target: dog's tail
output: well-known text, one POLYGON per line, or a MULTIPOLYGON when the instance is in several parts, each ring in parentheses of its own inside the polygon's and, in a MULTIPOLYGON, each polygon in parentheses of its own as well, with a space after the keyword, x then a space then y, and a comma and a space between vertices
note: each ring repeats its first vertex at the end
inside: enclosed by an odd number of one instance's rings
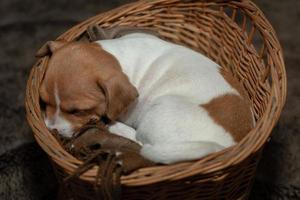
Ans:
POLYGON ((196 142, 184 142, 180 143, 162 144, 157 144, 153 145, 149 144, 144 144, 141 150, 141 154, 146 158, 157 163, 168 164, 174 163, 182 161, 186 161, 195 160, 205 156, 211 153, 219 151, 226 148, 214 142, 204 142, 198 141, 196 142))

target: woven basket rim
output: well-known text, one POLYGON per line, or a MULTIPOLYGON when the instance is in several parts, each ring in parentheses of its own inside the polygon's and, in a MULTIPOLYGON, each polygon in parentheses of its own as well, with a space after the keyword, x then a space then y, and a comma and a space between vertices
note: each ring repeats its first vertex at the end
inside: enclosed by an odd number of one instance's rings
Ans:
MULTIPOLYGON (((234 146, 219 152, 210 155, 197 161, 180 163, 167 166, 157 166, 141 169, 127 176, 122 176, 122 184, 131 185, 143 185, 170 180, 178 180, 198 174, 207 174, 226 169, 243 161, 245 158, 261 149, 268 139, 273 128, 278 120, 286 99, 286 76, 281 47, 273 28, 259 8, 254 3, 249 0, 201 0, 195 1, 194 5, 200 2, 208 2, 219 3, 228 2, 240 9, 242 5, 246 13, 257 13, 254 15, 260 17, 268 31, 262 32, 266 37, 270 37, 270 42, 275 43, 277 48, 268 50, 274 51, 278 58, 278 63, 275 63, 276 67, 280 69, 280 82, 276 82, 281 90, 272 85, 270 97, 270 102, 274 98, 279 98, 281 102, 277 105, 269 103, 264 115, 275 116, 271 121, 259 120, 253 130, 241 142, 234 146), (220 161, 213 166, 209 165, 210 161, 227 152, 241 150, 239 154, 235 157, 230 159, 220 161), (147 178, 152 176, 150 175, 158 171, 164 171, 164 177, 147 178), (247 141, 256 139, 253 146, 246 146, 247 141), (253 135, 263 129, 264 131, 260 134, 256 134, 255 139, 253 135)), ((47 136, 41 135, 40 130, 45 130, 45 126, 43 122, 39 106, 32 102, 39 102, 37 91, 32 88, 32 85, 39 85, 43 77, 37 75, 44 73, 44 69, 38 66, 46 66, 49 59, 47 56, 38 60, 32 69, 28 81, 26 91, 26 107, 27 119, 34 133, 35 138, 39 144, 55 163, 69 173, 73 172, 81 162, 68 153, 60 147, 58 142, 53 142, 53 136, 49 133, 47 136)), ((151 1, 145 0, 130 3, 95 16, 73 27, 57 38, 69 41, 80 36, 87 26, 95 21, 99 22, 98 18, 101 17, 103 22, 108 19, 113 20, 121 16, 125 13, 129 13, 134 11, 146 3, 148 9, 158 4, 169 5, 183 1, 177 0, 155 0, 151 1)), ((95 167, 80 177, 91 182, 96 173, 97 167, 95 167)), ((277 69, 271 69, 271 74, 277 74, 277 69)))

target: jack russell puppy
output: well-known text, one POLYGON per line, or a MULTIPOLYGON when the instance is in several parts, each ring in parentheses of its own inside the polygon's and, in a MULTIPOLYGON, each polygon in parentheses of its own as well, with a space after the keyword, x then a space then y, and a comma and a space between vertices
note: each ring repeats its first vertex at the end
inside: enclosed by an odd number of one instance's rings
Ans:
POLYGON ((138 142, 142 144, 141 155, 154 162, 167 164, 198 159, 211 153, 216 152, 233 145, 241 140, 251 129, 254 125, 254 119, 244 90, 239 84, 228 72, 206 57, 188 48, 165 41, 151 34, 141 33, 131 33, 116 39, 101 40, 91 43, 55 41, 49 42, 39 51, 40 55, 48 51, 52 53, 46 73, 40 89, 41 100, 46 103, 45 118, 45 124, 50 129, 56 129, 63 137, 71 137, 74 132, 91 120, 99 119, 104 115, 115 124, 109 127, 110 131, 138 142))

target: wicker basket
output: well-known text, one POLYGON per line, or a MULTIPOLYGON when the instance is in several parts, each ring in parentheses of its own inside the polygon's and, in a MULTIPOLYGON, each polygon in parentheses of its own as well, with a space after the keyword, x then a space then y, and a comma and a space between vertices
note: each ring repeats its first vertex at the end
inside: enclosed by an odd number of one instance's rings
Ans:
MULTIPOLYGON (((247 199, 250 191, 262 149, 270 136, 271 131, 279 117, 286 98, 286 75, 281 48, 273 28, 258 7, 249 0, 201 0, 195 1, 181 0, 144 0, 129 4, 91 18, 75 26, 59 37, 68 41, 77 40, 82 37, 89 25, 98 24, 103 27, 110 27, 120 25, 147 27, 155 30, 164 38, 170 41, 187 46, 204 54, 232 72, 237 79, 241 82, 248 93, 257 123, 254 129, 238 144, 221 152, 215 153, 194 162, 188 162, 166 166, 159 166, 141 169, 121 178, 123 199, 247 199)), ((46 128, 41 114, 38 90, 50 57, 43 57, 33 67, 27 84, 26 99, 27 118, 37 141, 53 162, 59 180, 74 172, 81 162, 66 152, 46 128)), ((64 188, 64 193, 69 193, 75 199, 94 199, 95 195, 92 183, 96 175, 97 167, 94 167, 64 188)))

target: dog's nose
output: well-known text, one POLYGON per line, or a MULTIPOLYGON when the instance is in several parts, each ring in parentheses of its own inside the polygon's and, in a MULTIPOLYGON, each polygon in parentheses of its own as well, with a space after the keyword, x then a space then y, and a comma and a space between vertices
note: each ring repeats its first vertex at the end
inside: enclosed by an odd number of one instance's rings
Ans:
POLYGON ((50 131, 56 134, 60 133, 58 131, 58 129, 54 128, 49 130, 52 130, 50 131))

